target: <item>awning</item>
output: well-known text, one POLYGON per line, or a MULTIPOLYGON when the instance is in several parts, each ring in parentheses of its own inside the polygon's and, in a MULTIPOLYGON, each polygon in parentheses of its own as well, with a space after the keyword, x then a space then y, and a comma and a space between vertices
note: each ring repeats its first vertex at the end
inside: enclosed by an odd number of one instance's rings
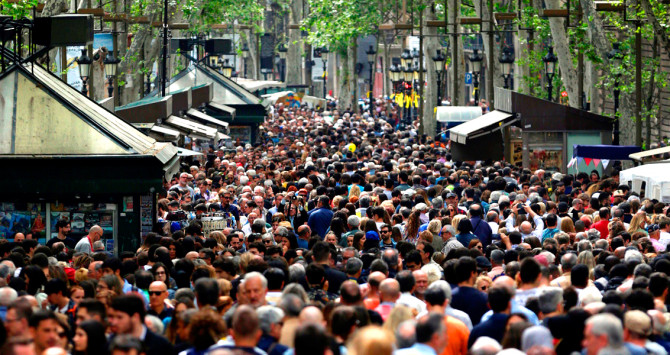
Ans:
POLYGON ((669 159, 668 155, 670 154, 670 146, 664 147, 643 151, 628 155, 630 159, 638 161, 645 162, 655 161, 669 159))
POLYGON ((588 158, 612 160, 628 160, 631 154, 639 152, 642 148, 635 146, 625 146, 603 145, 574 145, 573 149, 573 157, 588 158))
POLYGON ((213 100, 207 104, 208 107, 213 109, 227 114, 231 116, 232 119, 234 120, 236 112, 236 109, 215 100, 213 100))
POLYGON ((177 147, 177 152, 178 156, 194 156, 203 155, 203 153, 198 152, 191 150, 185 148, 177 147))
POLYGON ((228 128, 228 123, 217 119, 204 113, 191 108, 186 113, 188 116, 197 119, 201 121, 219 126, 224 128, 228 128))
POLYGON ((472 120, 459 125, 449 130, 451 140, 461 144, 465 144, 467 139, 473 139, 478 137, 484 135, 513 123, 519 119, 515 119, 502 125, 502 122, 513 116, 512 114, 496 110, 472 120))
POLYGON ((188 136, 193 138, 202 139, 208 139, 210 140, 215 139, 217 133, 217 129, 200 124, 189 120, 174 116, 170 116, 164 121, 170 125, 176 127, 181 131, 186 131, 188 136))
POLYGON ((482 116, 482 112, 481 107, 475 106, 438 106, 436 109, 436 118, 437 122, 443 123, 456 122, 464 122, 469 121, 478 117, 482 116))
POLYGON ((249 79, 243 78, 237 78, 233 80, 250 92, 254 92, 267 89, 278 88, 285 88, 286 84, 282 82, 278 81, 258 80, 249 79))
POLYGON ((164 127, 156 125, 153 125, 150 130, 150 133, 157 133, 162 135, 172 140, 176 140, 180 137, 180 133, 179 131, 164 127))

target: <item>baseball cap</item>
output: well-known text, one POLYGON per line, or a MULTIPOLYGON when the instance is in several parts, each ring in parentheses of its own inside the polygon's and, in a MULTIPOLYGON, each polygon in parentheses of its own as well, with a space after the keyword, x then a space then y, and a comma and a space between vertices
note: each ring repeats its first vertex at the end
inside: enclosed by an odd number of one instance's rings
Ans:
POLYGON ((366 240, 374 240, 379 241, 380 239, 378 233, 374 231, 369 231, 365 234, 366 240))

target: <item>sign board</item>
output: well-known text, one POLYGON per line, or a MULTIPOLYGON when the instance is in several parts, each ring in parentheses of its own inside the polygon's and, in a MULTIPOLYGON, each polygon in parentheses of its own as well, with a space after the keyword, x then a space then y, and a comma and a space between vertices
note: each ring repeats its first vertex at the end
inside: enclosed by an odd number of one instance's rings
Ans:
POLYGON ((467 85, 471 85, 473 81, 473 77, 472 73, 468 72, 466 72, 465 75, 465 84, 467 85))

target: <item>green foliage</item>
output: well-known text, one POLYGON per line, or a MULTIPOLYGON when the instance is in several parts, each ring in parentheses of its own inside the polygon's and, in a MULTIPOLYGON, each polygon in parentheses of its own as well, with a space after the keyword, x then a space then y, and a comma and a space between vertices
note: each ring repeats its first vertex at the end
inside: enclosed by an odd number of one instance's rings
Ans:
POLYGON ((6 0, 0 0, 0 15, 7 15, 11 16, 15 19, 26 18, 32 18, 32 9, 38 4, 38 0, 20 0, 16 2, 10 2, 6 0))

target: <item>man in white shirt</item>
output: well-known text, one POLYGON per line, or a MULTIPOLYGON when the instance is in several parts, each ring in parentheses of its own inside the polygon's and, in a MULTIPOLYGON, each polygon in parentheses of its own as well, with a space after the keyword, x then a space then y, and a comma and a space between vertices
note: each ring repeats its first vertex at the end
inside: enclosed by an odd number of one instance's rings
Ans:
POLYGON ((415 289, 416 285, 416 281, 411 271, 405 270, 400 272, 396 275, 396 279, 400 285, 401 295, 396 302, 396 304, 401 304, 406 306, 414 310, 416 310, 417 314, 426 311, 426 304, 422 301, 416 297, 412 295, 415 289))
POLYGON ((660 235, 659 242, 667 246, 670 244, 670 219, 666 218, 664 218, 659 222, 660 232, 661 230, 660 235))
POLYGON ((103 230, 99 225, 95 225, 90 228, 89 233, 87 236, 81 238, 75 247, 75 252, 82 252, 90 254, 93 253, 93 244, 97 241, 101 239, 103 234, 103 230))

